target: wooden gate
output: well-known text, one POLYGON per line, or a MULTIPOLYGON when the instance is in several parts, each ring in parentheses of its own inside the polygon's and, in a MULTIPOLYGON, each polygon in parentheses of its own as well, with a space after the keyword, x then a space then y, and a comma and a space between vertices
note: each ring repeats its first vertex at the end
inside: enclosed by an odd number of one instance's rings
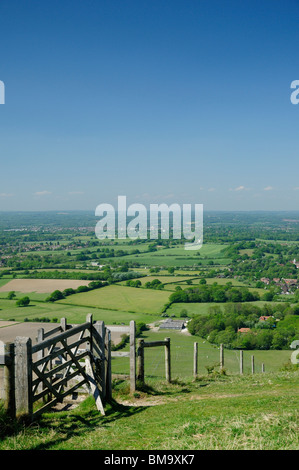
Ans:
POLYGON ((84 324, 75 326, 67 325, 66 319, 62 319, 60 326, 45 334, 41 328, 38 333, 38 344, 32 345, 31 338, 17 337, 10 353, 10 360, 6 359, 7 393, 8 403, 14 403, 15 415, 27 414, 33 418, 39 414, 51 408, 75 391, 85 386, 94 397, 99 411, 105 415, 104 406, 105 400, 111 398, 111 333, 105 326, 104 322, 93 323, 92 315, 88 315, 84 324), (35 402, 42 402, 41 406, 36 407, 35 402))

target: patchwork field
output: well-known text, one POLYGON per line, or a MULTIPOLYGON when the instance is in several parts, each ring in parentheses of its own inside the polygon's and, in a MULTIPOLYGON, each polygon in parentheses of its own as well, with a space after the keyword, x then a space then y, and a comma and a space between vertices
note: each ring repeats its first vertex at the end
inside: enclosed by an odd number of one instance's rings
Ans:
POLYGON ((72 304, 106 309, 119 310, 130 312, 140 312, 152 314, 156 314, 161 313, 163 306, 168 300, 169 296, 169 292, 160 291, 151 289, 143 289, 123 286, 121 285, 112 285, 90 291, 69 296, 65 299, 58 301, 57 304, 72 304))
POLYGON ((56 290, 60 290, 62 291, 67 288, 73 288, 75 289, 82 285, 87 286, 91 281, 79 280, 73 280, 51 279, 14 279, 9 281, 0 287, 0 292, 8 292, 12 291, 26 293, 36 292, 37 293, 51 293, 56 290))
MULTIPOLYGON (((223 256, 223 250, 225 249, 225 245, 221 244, 206 244, 198 251, 194 250, 185 250, 184 247, 161 248, 156 251, 136 254, 130 254, 125 257, 126 261, 137 261, 141 266, 162 267, 168 268, 169 267, 198 267, 198 265, 208 266, 212 262, 216 265, 226 265, 230 263, 231 259, 223 256)), ((110 261, 118 262, 119 261, 123 261, 124 257, 117 257, 117 253, 116 256, 110 259, 110 261)))

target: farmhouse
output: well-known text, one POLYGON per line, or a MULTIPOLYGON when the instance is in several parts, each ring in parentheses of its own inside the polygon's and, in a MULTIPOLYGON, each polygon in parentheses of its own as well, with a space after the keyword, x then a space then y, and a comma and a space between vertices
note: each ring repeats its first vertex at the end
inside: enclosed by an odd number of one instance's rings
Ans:
POLYGON ((239 328, 238 331, 240 333, 247 333, 251 331, 251 329, 249 328, 239 328))
POLYGON ((274 318, 271 316, 261 316, 259 319, 259 321, 266 321, 270 318, 274 318))
POLYGON ((181 320, 177 320, 167 319, 160 325, 159 329, 169 329, 182 330, 184 326, 185 321, 181 320))
POLYGON ((299 267, 299 262, 295 261, 297 260, 295 259, 291 262, 296 266, 297 270, 299 267))
POLYGON ((297 285, 297 279, 284 279, 285 282, 288 286, 297 285))

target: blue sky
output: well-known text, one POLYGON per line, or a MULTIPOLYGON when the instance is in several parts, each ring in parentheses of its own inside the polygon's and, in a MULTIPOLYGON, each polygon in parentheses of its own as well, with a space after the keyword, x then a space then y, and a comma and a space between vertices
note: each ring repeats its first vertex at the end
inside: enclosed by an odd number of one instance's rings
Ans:
POLYGON ((0 78, 5 84, 5 104, 0 106, 0 155, 1 159, 0 210, 93 210, 101 203, 116 204, 118 195, 126 195, 129 203, 203 203, 205 210, 299 210, 299 105, 293 105, 290 100, 292 80, 299 80, 299 0, 216 1, 208 0, 59 0, 0 0, 0 78))

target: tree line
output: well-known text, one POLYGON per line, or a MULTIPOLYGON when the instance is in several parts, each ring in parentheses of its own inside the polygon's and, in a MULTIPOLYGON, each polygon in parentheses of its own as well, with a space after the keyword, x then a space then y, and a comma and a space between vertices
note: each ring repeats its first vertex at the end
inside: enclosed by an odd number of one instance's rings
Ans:
POLYGON ((226 285, 219 285, 215 283, 211 285, 204 284, 187 288, 183 290, 180 286, 177 286, 176 291, 171 294, 169 298, 169 303, 175 303, 179 302, 183 303, 196 302, 201 302, 205 303, 214 302, 219 302, 223 303, 228 302, 249 302, 261 299, 258 293, 249 291, 247 287, 233 287, 229 281, 226 285))
POLYGON ((261 307, 252 304, 228 303, 222 308, 218 306, 211 307, 208 315, 195 315, 188 324, 188 329, 191 334, 199 336, 213 343, 218 345, 222 343, 226 348, 247 350, 260 349, 264 350, 273 349, 289 349, 290 345, 294 340, 299 339, 299 306, 290 307, 289 303, 284 303, 271 305, 267 304, 261 307))

